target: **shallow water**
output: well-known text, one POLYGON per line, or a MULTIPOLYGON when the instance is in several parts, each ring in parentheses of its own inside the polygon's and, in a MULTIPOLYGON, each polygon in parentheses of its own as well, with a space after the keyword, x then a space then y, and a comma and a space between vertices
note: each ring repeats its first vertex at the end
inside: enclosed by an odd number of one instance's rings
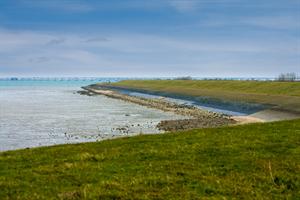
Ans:
POLYGON ((76 93, 80 86, 91 84, 91 82, 67 82, 54 83, 50 81, 48 83, 42 82, 35 82, 31 83, 25 82, 23 84, 17 81, 6 83, 0 81, 0 151, 31 147, 52 145, 57 144, 93 141, 122 136, 132 135, 141 133, 145 134, 150 133, 157 133, 160 131, 155 127, 161 120, 174 119, 184 118, 183 117, 172 113, 168 113, 153 109, 148 108, 119 100, 108 98, 104 96, 83 96, 76 93))

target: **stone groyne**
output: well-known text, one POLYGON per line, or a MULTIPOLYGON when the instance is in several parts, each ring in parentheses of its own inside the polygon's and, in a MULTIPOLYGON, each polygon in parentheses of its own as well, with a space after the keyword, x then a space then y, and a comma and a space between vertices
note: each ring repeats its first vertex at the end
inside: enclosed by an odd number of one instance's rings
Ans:
POLYGON ((196 107, 188 105, 177 104, 169 101, 164 100, 164 98, 148 98, 132 96, 125 94, 121 94, 116 90, 112 90, 104 86, 95 84, 97 85, 93 85, 82 87, 85 91, 79 91, 80 94, 89 95, 93 95, 97 94, 100 95, 104 95, 111 98, 118 99, 129 102, 144 106, 161 110, 167 112, 172 112, 176 114, 182 115, 187 117, 186 119, 174 120, 165 120, 160 122, 157 126, 160 130, 169 131, 187 130, 188 129, 199 128, 216 127, 228 125, 236 123, 231 117, 223 114, 200 109, 196 107))

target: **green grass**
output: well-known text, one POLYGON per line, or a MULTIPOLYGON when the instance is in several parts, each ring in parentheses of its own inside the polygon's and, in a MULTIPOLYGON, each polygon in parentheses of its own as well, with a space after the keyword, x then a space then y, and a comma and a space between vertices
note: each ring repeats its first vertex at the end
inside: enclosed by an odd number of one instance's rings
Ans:
POLYGON ((300 112, 300 82, 278 82, 268 81, 264 82, 260 81, 225 81, 219 80, 215 81, 211 80, 207 81, 199 80, 128 80, 114 83, 112 85, 131 88, 173 93, 194 96, 206 96, 210 97, 236 101, 241 101, 274 105, 281 109, 284 109, 292 111, 300 112))
POLYGON ((246 125, 222 128, 194 130, 182 132, 157 135, 144 135, 100 142, 39 148, 5 152, 0 153, 0 199, 139 199, 198 199, 202 198, 231 199, 296 199, 300 197, 300 120, 294 120, 270 123, 246 125))
POLYGON ((157 89, 157 90, 165 88, 176 88, 195 89, 199 89, 199 90, 203 89, 219 91, 236 92, 240 93, 263 94, 273 95, 294 96, 300 96, 300 82, 286 82, 264 81, 236 81, 216 80, 218 81, 210 80, 206 81, 200 80, 127 80, 114 83, 114 85, 119 85, 133 87, 142 87, 146 89, 157 89))

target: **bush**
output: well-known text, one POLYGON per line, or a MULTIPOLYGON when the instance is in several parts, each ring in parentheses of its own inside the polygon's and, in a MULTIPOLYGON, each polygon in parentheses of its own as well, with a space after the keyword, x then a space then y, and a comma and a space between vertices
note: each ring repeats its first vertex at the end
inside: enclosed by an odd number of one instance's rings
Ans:
POLYGON ((291 82, 296 81, 297 77, 296 73, 281 73, 278 78, 278 81, 286 81, 291 82))

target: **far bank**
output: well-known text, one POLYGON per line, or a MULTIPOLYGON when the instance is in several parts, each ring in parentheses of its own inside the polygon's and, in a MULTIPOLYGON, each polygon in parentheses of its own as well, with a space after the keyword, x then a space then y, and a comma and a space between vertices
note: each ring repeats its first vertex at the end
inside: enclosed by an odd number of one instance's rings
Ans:
MULTIPOLYGON (((147 92, 154 92, 162 94, 167 93, 178 95, 196 97, 208 97, 208 98, 225 100, 233 102, 238 102, 263 105, 272 110, 272 114, 282 115, 282 119, 289 119, 288 115, 295 116, 300 116, 300 82, 289 82, 267 81, 243 81, 209 80, 126 80, 114 83, 108 84, 105 85, 127 89, 141 90, 147 92)), ((258 115, 261 117, 270 113, 269 111, 258 115)), ((280 120, 280 116, 276 117, 272 121, 280 120)))

